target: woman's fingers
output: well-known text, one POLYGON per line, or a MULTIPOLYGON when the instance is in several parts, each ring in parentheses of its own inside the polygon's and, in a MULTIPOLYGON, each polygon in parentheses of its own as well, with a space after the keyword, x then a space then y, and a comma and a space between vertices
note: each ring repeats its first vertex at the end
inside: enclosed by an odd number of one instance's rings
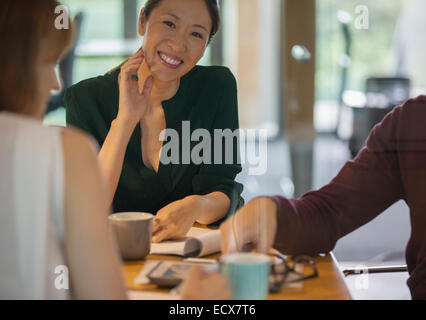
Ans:
POLYGON ((123 65, 121 68, 121 72, 128 73, 131 69, 132 73, 133 71, 137 71, 144 60, 144 54, 139 52, 133 56, 125 63, 123 65))
POLYGON ((172 232, 169 227, 165 227, 160 229, 153 235, 152 240, 152 242, 157 243, 167 240, 171 238, 172 232))
POLYGON ((132 63, 136 61, 143 61, 144 59, 144 57, 142 56, 135 56, 137 57, 133 57, 127 60, 124 64, 124 65, 130 63, 132 63))
POLYGON ((132 57, 136 57, 134 58, 140 57, 144 57, 144 51, 141 49, 137 51, 132 57))
POLYGON ((126 62, 126 63, 122 65, 121 70, 127 69, 128 67, 132 65, 136 65, 140 66, 143 62, 144 60, 143 58, 139 58, 141 59, 130 60, 126 62))
POLYGON ((130 59, 124 64, 123 65, 121 68, 121 69, 125 68, 130 65, 134 65, 135 64, 140 66, 143 62, 144 61, 144 57, 137 57, 139 58, 130 59))
POLYGON ((180 239, 184 237, 186 233, 184 234, 177 228, 176 224, 172 223, 168 223, 167 225, 161 225, 161 226, 153 236, 152 241, 156 243, 171 239, 180 239))
MULTIPOLYGON (((148 106, 148 99, 146 98, 150 92, 150 83, 148 80, 147 89, 147 95, 143 97, 139 90, 139 82, 137 76, 139 70, 144 60, 144 56, 142 51, 140 51, 135 54, 122 65, 119 76, 119 81, 118 83, 120 91, 119 106, 119 114, 126 119, 141 119, 146 111, 148 106)), ((157 232, 158 227, 154 227, 154 232, 157 232)))
MULTIPOLYGON (((137 78, 137 73, 139 66, 131 66, 126 69, 123 69, 120 75, 122 74, 122 79, 120 76, 119 84, 123 86, 132 85, 130 86, 134 85, 134 89, 135 88, 139 87, 137 85, 138 81, 135 81, 135 75, 137 78)), ((148 93, 150 93, 152 86, 153 85, 150 85, 148 93)))
POLYGON ((142 62, 141 62, 138 61, 134 62, 124 65, 121 70, 126 70, 130 68, 132 68, 132 69, 136 67, 137 68, 139 68, 142 62))
POLYGON ((144 55, 143 50, 140 50, 132 56, 122 65, 121 70, 127 69, 129 65, 135 64, 139 64, 139 65, 143 62, 144 58, 144 55))
POLYGON ((126 66, 124 66, 121 70, 121 72, 127 74, 131 73, 136 74, 139 68, 140 64, 136 64, 138 63, 134 64, 130 64, 126 66))
POLYGON ((163 224, 163 222, 160 218, 156 216, 154 220, 153 221, 153 228, 152 233, 154 234, 161 230, 161 229, 165 227, 163 224))
POLYGON ((154 234, 160 230, 160 225, 158 222, 157 224, 155 220, 153 221, 152 230, 152 234, 154 234))
POLYGON ((132 76, 133 75, 135 74, 135 70, 130 69, 128 70, 122 70, 120 73, 119 78, 119 82, 120 84, 124 84, 125 82, 130 80, 132 76))
POLYGON ((153 76, 149 76, 145 81, 144 86, 142 93, 142 96, 147 97, 149 97, 153 86, 154 80, 153 76))
POLYGON ((139 59, 144 59, 144 54, 142 50, 139 51, 128 59, 126 63, 139 59))

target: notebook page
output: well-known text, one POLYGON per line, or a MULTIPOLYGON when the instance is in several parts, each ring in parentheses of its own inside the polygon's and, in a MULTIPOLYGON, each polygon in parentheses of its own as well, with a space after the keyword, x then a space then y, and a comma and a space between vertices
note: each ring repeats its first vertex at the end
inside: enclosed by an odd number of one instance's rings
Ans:
POLYGON ((185 238, 180 240, 170 240, 159 243, 151 243, 151 254, 179 255, 180 256, 197 256, 199 257, 211 254, 220 251, 221 247, 220 238, 220 230, 213 230, 209 229, 192 227, 185 238))

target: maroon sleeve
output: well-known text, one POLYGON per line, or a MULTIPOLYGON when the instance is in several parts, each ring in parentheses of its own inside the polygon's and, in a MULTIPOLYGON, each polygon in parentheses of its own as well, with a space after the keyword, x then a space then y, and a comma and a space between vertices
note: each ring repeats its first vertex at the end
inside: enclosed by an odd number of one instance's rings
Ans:
POLYGON ((353 161, 348 161, 337 175, 330 183, 319 190, 308 193, 298 199, 289 199, 279 196, 272 197, 278 207, 278 228, 274 247, 286 254, 314 254, 328 252, 333 249, 338 239, 370 221, 392 204, 404 197, 403 189, 399 170, 395 136, 398 128, 401 107, 397 107, 386 116, 384 120, 373 129, 367 140, 366 145, 353 161))
POLYGON ((398 154, 398 159, 401 172, 401 178, 406 196, 406 201, 410 209, 411 234, 406 249, 406 258, 408 269, 410 276, 407 283, 410 288, 413 299, 426 299, 426 96, 420 96, 415 99, 410 100, 405 104, 400 117, 400 124, 397 132, 398 154))

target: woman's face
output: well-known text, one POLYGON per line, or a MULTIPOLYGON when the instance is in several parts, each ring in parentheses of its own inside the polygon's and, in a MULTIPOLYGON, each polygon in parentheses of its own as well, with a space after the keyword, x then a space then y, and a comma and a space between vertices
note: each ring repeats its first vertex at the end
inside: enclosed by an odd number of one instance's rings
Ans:
POLYGON ((160 3, 151 13, 148 20, 140 19, 139 33, 144 37, 143 49, 148 67, 155 78, 161 81, 171 81, 179 79, 191 70, 198 62, 202 57, 207 46, 212 27, 212 23, 209 12, 204 0, 162 0, 160 3))

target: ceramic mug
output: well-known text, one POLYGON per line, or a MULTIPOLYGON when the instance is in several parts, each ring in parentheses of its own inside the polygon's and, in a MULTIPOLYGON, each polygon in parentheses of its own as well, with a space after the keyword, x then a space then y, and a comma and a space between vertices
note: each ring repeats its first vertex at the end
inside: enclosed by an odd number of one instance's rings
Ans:
POLYGON ((110 215, 109 220, 116 238, 120 251, 121 255, 124 260, 140 260, 145 258, 149 254, 151 247, 153 215, 149 213, 137 212, 124 212, 110 215))
POLYGON ((232 299, 239 300, 267 300, 269 286, 268 281, 270 270, 270 258, 268 255, 255 253, 234 253, 232 254, 226 255, 221 258, 221 273, 227 277, 229 286, 232 293, 232 299))

